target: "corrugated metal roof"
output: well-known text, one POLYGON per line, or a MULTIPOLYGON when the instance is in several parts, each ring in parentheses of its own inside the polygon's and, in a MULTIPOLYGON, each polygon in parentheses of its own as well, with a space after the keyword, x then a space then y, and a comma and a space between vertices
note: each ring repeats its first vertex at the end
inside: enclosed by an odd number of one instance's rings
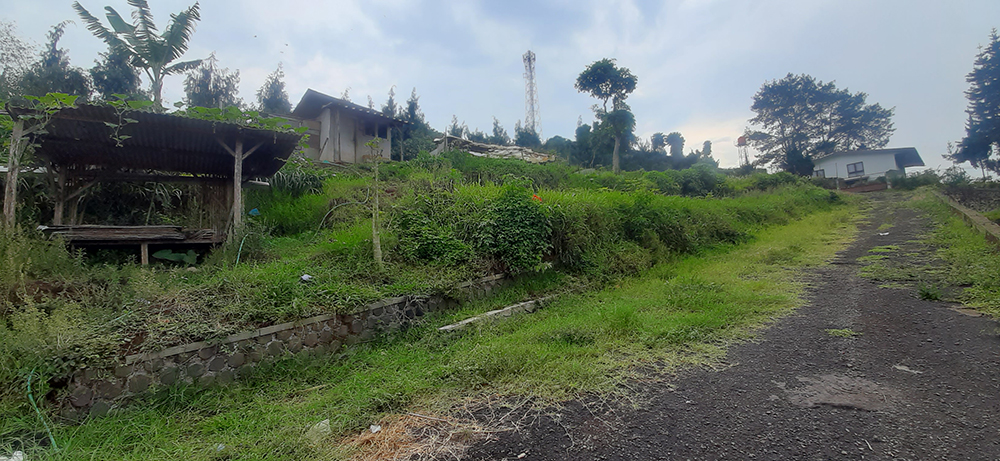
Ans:
MULTIPOLYGON (((55 164, 180 173, 223 178, 231 178, 233 174, 233 157, 220 145, 219 139, 232 148, 238 138, 242 137, 245 151, 260 143, 260 147, 244 161, 244 177, 267 177, 273 175, 296 148, 301 135, 297 134, 247 128, 233 123, 208 121, 173 115, 138 111, 126 111, 121 117, 133 119, 138 122, 122 124, 117 136, 130 136, 119 145, 113 138, 115 129, 105 123, 119 125, 119 115, 113 107, 96 105, 81 105, 74 108, 63 109, 53 115, 43 134, 38 135, 35 153, 55 164)), ((32 113, 31 109, 10 107, 10 111, 14 117, 32 113)))
POLYGON ((394 125, 401 125, 409 123, 403 120, 387 116, 379 111, 362 106, 318 92, 309 88, 290 115, 300 119, 314 119, 318 118, 323 108, 328 106, 339 107, 359 114, 365 117, 382 123, 394 125))

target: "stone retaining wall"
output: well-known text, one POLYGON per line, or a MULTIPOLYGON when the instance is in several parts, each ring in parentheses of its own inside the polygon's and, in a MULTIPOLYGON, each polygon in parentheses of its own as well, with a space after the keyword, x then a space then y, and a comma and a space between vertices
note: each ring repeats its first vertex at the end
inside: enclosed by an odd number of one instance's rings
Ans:
POLYGON ((1000 207, 1000 189, 969 187, 949 187, 944 189, 944 194, 964 206, 981 213, 989 212, 1000 207))
POLYGON ((507 280, 501 274, 458 285, 458 297, 436 296, 432 297, 410 296, 385 299, 371 304, 352 314, 327 314, 232 335, 219 341, 199 342, 177 346, 154 352, 128 356, 117 367, 102 369, 88 368, 79 370, 70 379, 67 390, 58 401, 63 416, 74 419, 89 415, 101 415, 126 401, 129 397, 155 388, 183 383, 203 386, 227 384, 254 369, 258 364, 294 354, 333 354, 343 347, 370 340, 378 333, 393 330, 420 319, 428 313, 457 307, 461 301, 489 296, 507 280))
POLYGON ((986 240, 1000 248, 1000 226, 986 218, 976 211, 965 206, 957 202, 949 197, 934 191, 934 195, 951 207, 952 211, 962 218, 965 222, 978 231, 983 234, 986 240))

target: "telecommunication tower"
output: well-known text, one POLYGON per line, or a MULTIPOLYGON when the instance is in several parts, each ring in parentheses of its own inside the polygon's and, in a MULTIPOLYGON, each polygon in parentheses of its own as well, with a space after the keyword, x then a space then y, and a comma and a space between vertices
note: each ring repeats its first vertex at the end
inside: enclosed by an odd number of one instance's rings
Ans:
POLYGON ((535 66, 536 56, 532 51, 528 50, 523 56, 523 60, 525 68, 524 79, 525 77, 525 128, 529 128, 533 130, 541 137, 541 123, 535 76, 535 66))

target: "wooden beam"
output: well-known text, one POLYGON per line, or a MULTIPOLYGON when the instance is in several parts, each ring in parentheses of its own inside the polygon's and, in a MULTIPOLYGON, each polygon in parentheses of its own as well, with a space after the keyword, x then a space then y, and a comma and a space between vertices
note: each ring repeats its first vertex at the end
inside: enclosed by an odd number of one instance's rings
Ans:
POLYGON ((243 225, 243 211, 242 188, 243 161, 245 158, 243 152, 243 137, 237 139, 235 147, 235 151, 232 152, 234 157, 233 194, 233 205, 232 209, 233 223, 233 237, 242 231, 243 225))
POLYGON ((66 167, 57 167, 53 165, 53 168, 58 168, 56 178, 54 204, 54 208, 53 225, 59 226, 63 224, 63 220, 64 208, 66 200, 66 167))

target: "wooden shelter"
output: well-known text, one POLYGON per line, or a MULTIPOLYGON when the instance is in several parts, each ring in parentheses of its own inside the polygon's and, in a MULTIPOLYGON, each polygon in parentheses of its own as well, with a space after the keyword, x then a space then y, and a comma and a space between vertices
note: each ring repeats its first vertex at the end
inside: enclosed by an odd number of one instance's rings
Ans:
MULTIPOLYGON (((138 111, 121 112, 113 106, 81 105, 77 107, 62 109, 52 115, 42 131, 34 135, 35 155, 46 163, 54 185, 54 215, 52 226, 42 227, 47 233, 63 236, 70 244, 84 246, 139 245, 143 264, 148 263, 148 245, 165 244, 180 245, 221 243, 232 230, 242 228, 243 212, 242 188, 249 180, 269 177, 278 171, 297 146, 300 134, 248 128, 234 123, 203 120, 180 116, 138 111), (91 226, 79 224, 75 199, 97 182, 149 182, 192 182, 200 186, 202 223, 201 229, 182 229, 177 226, 91 226)), ((10 107, 8 111, 14 120, 35 114, 32 109, 10 107)))

